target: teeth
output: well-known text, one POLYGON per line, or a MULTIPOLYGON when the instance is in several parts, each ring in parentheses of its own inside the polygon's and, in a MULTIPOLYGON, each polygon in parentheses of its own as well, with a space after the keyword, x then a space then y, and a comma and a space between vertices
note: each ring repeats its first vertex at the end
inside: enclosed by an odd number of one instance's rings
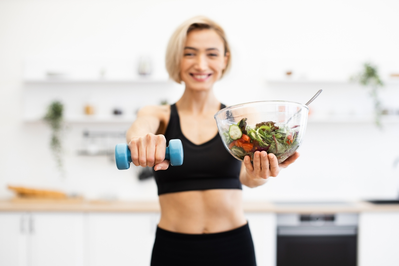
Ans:
POLYGON ((208 76, 206 75, 194 75, 195 78, 200 79, 204 79, 208 76))

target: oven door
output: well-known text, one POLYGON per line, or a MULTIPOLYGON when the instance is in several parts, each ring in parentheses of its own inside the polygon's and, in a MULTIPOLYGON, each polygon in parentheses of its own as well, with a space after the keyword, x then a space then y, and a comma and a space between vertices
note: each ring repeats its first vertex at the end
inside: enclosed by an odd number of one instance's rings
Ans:
POLYGON ((311 226, 279 226, 277 236, 277 266, 357 266, 357 226, 323 226, 319 227, 311 226))

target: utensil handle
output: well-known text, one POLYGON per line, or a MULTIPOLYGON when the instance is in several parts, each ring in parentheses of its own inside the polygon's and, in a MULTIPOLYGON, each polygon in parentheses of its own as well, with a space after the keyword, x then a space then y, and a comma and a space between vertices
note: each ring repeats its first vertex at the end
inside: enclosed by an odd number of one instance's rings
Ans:
MULTIPOLYGON (((322 89, 320 89, 305 105, 307 106, 317 98, 322 91, 322 89)), ((286 123, 287 125, 289 121, 294 117, 299 114, 302 110, 301 108, 300 110, 299 110, 286 121, 286 123)))

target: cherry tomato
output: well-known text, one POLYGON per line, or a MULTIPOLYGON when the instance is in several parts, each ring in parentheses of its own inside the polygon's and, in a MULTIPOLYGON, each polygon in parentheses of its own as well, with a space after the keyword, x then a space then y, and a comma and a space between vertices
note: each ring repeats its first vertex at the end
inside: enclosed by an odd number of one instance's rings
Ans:
POLYGON ((251 151, 253 148, 253 144, 251 143, 243 143, 242 146, 243 149, 247 152, 251 151))
POLYGON ((249 143, 251 139, 250 138, 248 135, 244 134, 242 134, 242 137, 238 140, 240 140, 244 143, 249 143))

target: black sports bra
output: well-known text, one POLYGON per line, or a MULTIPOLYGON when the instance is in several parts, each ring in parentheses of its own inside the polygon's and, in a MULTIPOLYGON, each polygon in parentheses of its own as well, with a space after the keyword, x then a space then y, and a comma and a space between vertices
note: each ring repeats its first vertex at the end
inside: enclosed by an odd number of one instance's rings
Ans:
MULTIPOLYGON (((194 144, 184 136, 181 130, 178 112, 175 103, 171 107, 170 119, 165 133, 165 137, 168 145, 170 139, 181 139, 184 152, 184 158, 183 165, 179 166, 170 166, 167 170, 153 171, 158 190, 158 195, 169 193, 187 191, 217 189, 243 189, 239 178, 241 166, 241 162, 230 155, 224 146, 220 137, 218 134, 209 141, 199 145, 194 144)), ((221 108, 226 107, 222 103, 221 108)))

